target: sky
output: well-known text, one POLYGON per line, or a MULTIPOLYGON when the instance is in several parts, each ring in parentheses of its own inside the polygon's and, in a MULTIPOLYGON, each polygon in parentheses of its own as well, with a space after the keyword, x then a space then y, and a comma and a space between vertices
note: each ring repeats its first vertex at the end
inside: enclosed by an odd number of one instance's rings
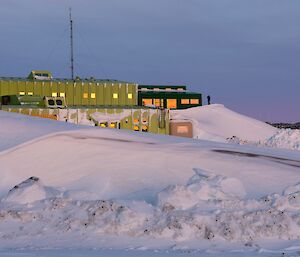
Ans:
POLYGON ((54 77, 70 78, 69 15, 69 7, 71 7, 74 21, 74 39, 75 75, 84 78, 92 77, 116 79, 145 84, 186 84, 189 90, 202 93, 206 104, 206 96, 210 94, 212 103, 220 103, 233 110, 264 121, 277 122, 300 122, 300 0, 294 0, 128 0, 0 0, 0 76, 26 77, 31 69, 43 69, 50 70, 54 77))

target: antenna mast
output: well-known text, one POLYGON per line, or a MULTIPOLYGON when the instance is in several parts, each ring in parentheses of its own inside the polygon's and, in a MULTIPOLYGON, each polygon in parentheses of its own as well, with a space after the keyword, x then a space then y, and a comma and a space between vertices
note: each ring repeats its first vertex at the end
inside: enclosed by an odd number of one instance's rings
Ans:
POLYGON ((69 12, 70 24, 70 45, 71 53, 70 57, 71 67, 70 66, 71 70, 71 79, 74 80, 74 66, 73 49, 73 24, 72 15, 71 10, 72 12, 71 8, 69 8, 69 12))

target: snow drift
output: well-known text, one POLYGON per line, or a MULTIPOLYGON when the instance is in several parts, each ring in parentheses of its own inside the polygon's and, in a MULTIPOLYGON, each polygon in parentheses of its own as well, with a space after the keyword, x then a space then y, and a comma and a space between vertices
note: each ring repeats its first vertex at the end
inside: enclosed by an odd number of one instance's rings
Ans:
POLYGON ((177 241, 185 241, 198 240, 239 242, 251 246, 260 239, 274 239, 295 240, 300 239, 300 183, 285 189, 283 193, 268 195, 259 199, 247 199, 241 198, 244 194, 241 182, 236 180, 211 174, 198 170, 185 186, 179 188, 171 186, 158 194, 158 205, 148 205, 141 201, 124 203, 110 200, 75 200, 66 196, 57 189, 43 186, 38 178, 31 178, 14 187, 1 202, 0 221, 0 228, 3 240, 9 242, 23 236, 44 236, 61 235, 65 237, 76 234, 83 239, 87 237, 98 238, 105 235, 134 237, 171 239, 177 241), (234 192, 225 183, 233 186, 239 184, 239 189, 234 192), (38 195, 43 197, 36 197, 36 186, 45 193, 38 195), (19 201, 25 191, 29 200, 19 201), (196 194, 190 194, 191 187, 196 194), (51 195, 48 191, 57 193, 51 195))
POLYGON ((139 246, 158 249, 176 247, 181 244, 183 248, 198 248, 202 246, 213 250, 218 245, 231 245, 233 249, 240 249, 241 246, 253 249, 259 249, 265 240, 271 240, 270 249, 276 248, 274 241, 287 243, 296 250, 299 245, 299 180, 300 158, 299 152, 251 146, 155 135, 91 127, 87 129, 65 123, 0 112, 0 120, 4 116, 5 125, 0 121, 0 161, 1 165, 0 196, 0 247, 48 247, 76 247, 79 240, 81 247, 106 247, 114 242, 114 246, 125 248, 140 242, 139 246), (28 124, 21 130, 17 129, 21 123, 28 124))
POLYGON ((194 131, 194 138, 226 142, 226 139, 235 136, 243 140, 254 141, 264 140, 272 136, 277 130, 277 129, 265 123, 230 110, 220 104, 213 104, 210 105, 182 110, 171 111, 171 119, 180 120, 191 120, 193 123, 194 131))

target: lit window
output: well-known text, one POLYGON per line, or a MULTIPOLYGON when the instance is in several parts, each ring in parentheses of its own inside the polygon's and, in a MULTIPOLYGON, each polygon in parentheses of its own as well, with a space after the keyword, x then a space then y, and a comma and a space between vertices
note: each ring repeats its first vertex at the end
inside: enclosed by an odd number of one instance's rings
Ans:
POLYGON ((142 99, 143 106, 152 105, 153 104, 152 99, 142 99))
POLYGON ((117 127, 117 123, 113 122, 115 123, 110 123, 109 127, 112 128, 116 128, 117 127))
POLYGON ((184 89, 183 88, 179 88, 176 90, 180 91, 184 91, 184 89))
POLYGON ((88 98, 88 93, 83 93, 83 98, 86 99, 88 98))
POLYGON ((139 131, 139 126, 135 125, 133 129, 135 130, 133 131, 139 131))
POLYGON ((156 107, 160 107, 161 103, 160 99, 154 99, 154 103, 156 107))
POLYGON ((199 104, 199 99, 190 99, 190 103, 193 104, 199 104))
POLYGON ((28 92, 27 94, 32 96, 33 94, 33 92, 28 92))
POLYGON ((65 97, 65 93, 64 92, 60 92, 59 95, 61 97, 65 97))
POLYGON ((20 93, 19 91, 19 95, 25 95, 25 92, 21 91, 20 93))
POLYGON ((177 107, 177 100, 175 99, 167 99, 167 108, 172 109, 176 109, 177 107))
POLYGON ((57 92, 52 92, 52 97, 57 97, 58 96, 57 92))
POLYGON ((148 126, 144 125, 142 127, 142 131, 145 132, 149 131, 148 130, 148 126))
POLYGON ((133 98, 133 94, 132 93, 128 93, 128 99, 132 99, 133 98))
POLYGON ((133 119, 134 123, 139 123, 139 119, 134 119, 134 121, 133 119))
POLYGON ((94 99, 96 98, 96 94, 95 93, 91 93, 91 98, 94 99))
POLYGON ((113 99, 118 99, 118 94, 117 93, 113 93, 113 99))
POLYGON ((177 133, 180 134, 185 134, 189 132, 188 126, 180 125, 182 126, 178 126, 177 129, 177 133))
POLYGON ((189 99, 181 99, 181 104, 189 104, 189 99))
POLYGON ((99 127, 100 126, 101 127, 105 127, 103 128, 107 127, 107 123, 100 123, 99 127))

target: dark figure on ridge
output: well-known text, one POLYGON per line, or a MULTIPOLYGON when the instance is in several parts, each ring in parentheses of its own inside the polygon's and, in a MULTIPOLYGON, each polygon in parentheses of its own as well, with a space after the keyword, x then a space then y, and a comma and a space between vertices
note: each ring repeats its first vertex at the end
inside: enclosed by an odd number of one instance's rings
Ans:
POLYGON ((207 102, 209 106, 210 104, 210 100, 211 98, 209 94, 207 97, 207 102))

